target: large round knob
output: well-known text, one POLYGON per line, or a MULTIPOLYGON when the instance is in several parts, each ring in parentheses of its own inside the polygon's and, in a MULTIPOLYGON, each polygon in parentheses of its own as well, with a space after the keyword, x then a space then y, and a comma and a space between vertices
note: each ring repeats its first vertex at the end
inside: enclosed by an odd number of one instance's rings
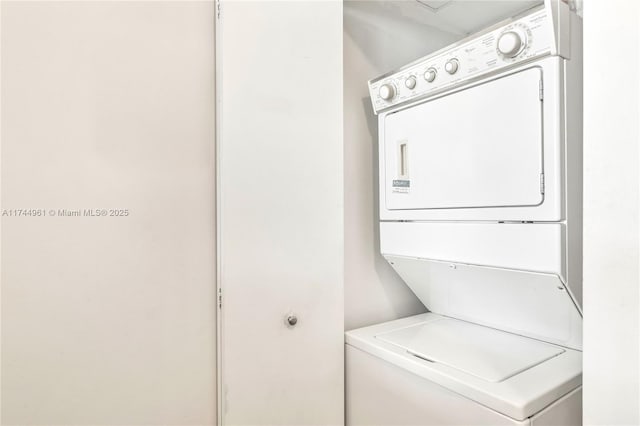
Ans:
POLYGON ((405 81, 404 83, 407 88, 410 89, 414 89, 416 86, 417 82, 415 77, 413 76, 409 76, 405 81))
POLYGON ((434 81, 437 75, 437 71, 433 68, 430 68, 425 71, 424 76, 425 80, 430 83, 434 81))
POLYGON ((523 35, 516 31, 511 30, 501 34, 498 40, 497 47, 498 51, 503 55, 510 58, 518 55, 523 49, 526 43, 523 35))
POLYGON ((454 58, 445 63, 445 69, 449 74, 453 74, 456 73, 459 67, 459 63, 457 59, 454 58))
POLYGON ((379 90, 379 96, 383 99, 388 101, 394 98, 396 94, 396 90, 394 85, 389 83, 382 85, 379 90))

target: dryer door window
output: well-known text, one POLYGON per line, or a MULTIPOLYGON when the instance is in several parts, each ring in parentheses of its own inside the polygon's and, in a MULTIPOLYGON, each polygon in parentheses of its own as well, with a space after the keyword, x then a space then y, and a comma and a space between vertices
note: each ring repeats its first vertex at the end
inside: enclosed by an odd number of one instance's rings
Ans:
POLYGON ((384 176, 387 208, 391 210, 536 206, 543 202, 543 129, 541 92, 542 82, 542 70, 535 67, 435 99, 386 116, 384 124, 384 176))

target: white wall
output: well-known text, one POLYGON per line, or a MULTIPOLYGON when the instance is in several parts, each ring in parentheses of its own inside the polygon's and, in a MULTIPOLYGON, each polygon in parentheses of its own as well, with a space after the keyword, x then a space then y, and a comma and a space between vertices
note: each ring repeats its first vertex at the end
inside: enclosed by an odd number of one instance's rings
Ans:
POLYGON ((366 5, 356 1, 346 1, 344 9, 344 200, 345 240, 345 326, 347 330, 424 312, 425 308, 380 254, 379 235, 377 161, 377 119, 372 110, 367 87, 368 80, 425 55, 454 41, 460 37, 405 19, 379 14, 367 13, 366 5))
POLYGON ((640 425, 640 385, 639 243, 639 135, 640 95, 638 82, 640 47, 640 4, 635 0, 587 0, 584 6, 584 94, 584 164, 585 168, 584 197, 584 425, 640 425))
POLYGON ((129 217, 2 217, 2 424, 117 425, 203 425, 215 423, 214 138, 214 2, 5 2, 1 3, 2 165, 2 209, 129 209, 129 217))

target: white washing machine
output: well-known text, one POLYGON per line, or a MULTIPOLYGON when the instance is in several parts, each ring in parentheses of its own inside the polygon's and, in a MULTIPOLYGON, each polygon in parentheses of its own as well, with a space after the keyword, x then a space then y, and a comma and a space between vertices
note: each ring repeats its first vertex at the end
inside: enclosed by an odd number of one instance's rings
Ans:
POLYGON ((356 425, 581 425, 582 343, 581 281, 582 257, 582 58, 581 20, 561 1, 549 0, 538 7, 368 83, 374 109, 379 118, 380 224, 381 253, 431 312, 346 332, 347 424, 356 425))

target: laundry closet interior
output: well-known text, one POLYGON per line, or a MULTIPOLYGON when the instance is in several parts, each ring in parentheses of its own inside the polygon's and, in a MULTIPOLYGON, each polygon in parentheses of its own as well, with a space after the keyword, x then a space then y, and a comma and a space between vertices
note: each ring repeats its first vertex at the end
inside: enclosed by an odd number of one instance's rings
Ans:
MULTIPOLYGON (((381 268, 392 268, 404 282, 361 280, 360 293, 373 284, 386 289, 406 284, 414 294, 390 294, 407 310, 413 306, 401 297, 416 297, 429 312, 404 318, 379 312, 378 323, 346 333, 346 419, 348 424, 421 424, 446 425, 469 424, 582 424, 582 18, 564 2, 416 2, 345 2, 345 174, 358 158, 373 159, 369 177, 373 215, 376 245, 384 260, 373 253, 381 268), (368 155, 353 155, 349 147, 370 142, 368 155)), ((346 318, 350 320, 350 270, 355 269, 346 251, 346 318)))

